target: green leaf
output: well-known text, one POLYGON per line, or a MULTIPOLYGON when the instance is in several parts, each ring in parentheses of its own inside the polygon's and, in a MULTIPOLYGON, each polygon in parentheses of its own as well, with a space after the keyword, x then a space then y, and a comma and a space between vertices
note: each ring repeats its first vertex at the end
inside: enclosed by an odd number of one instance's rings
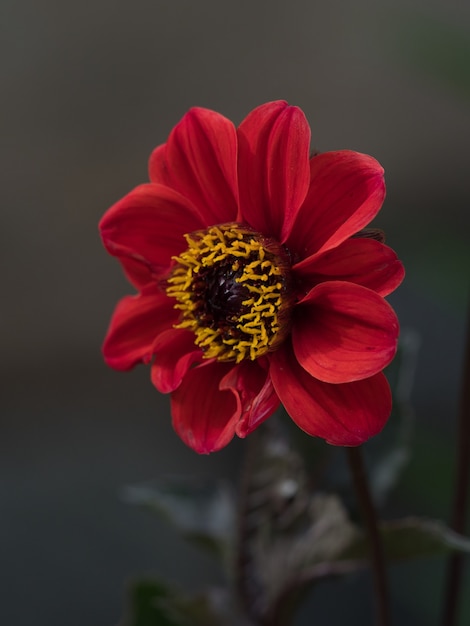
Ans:
MULTIPOLYGON (((439 521, 411 517, 391 522, 384 522, 380 524, 380 531, 383 543, 386 559, 392 561, 445 554, 451 551, 459 551, 470 553, 470 540, 457 534, 439 521)), ((361 536, 342 556, 342 558, 361 559, 367 558, 368 551, 367 540, 361 536)))
POLYGON ((119 626, 234 626, 240 623, 238 614, 225 590, 209 589, 204 593, 190 596, 183 595, 173 587, 159 580, 149 579, 142 579, 133 582, 129 589, 129 606, 127 615, 121 622, 119 626))
POLYGON ((124 497, 128 502, 149 508, 165 518, 187 539, 197 544, 217 556, 225 557, 227 552, 231 545, 234 528, 234 504, 232 495, 227 485, 220 481, 196 479, 187 478, 172 478, 142 485, 127 487, 124 492, 124 497))
POLYGON ((124 618, 120 626, 187 626, 188 623, 171 614, 171 601, 173 597, 173 591, 164 583, 151 580, 143 580, 133 583, 130 589, 130 604, 128 616, 124 618))

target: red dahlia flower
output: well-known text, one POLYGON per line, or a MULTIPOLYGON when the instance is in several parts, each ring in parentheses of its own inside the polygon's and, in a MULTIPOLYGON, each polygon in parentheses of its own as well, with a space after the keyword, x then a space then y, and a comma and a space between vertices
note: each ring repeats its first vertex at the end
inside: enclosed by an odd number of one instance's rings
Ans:
POLYGON ((138 295, 124 297, 117 305, 102 349, 108 365, 125 371, 139 362, 151 363, 151 380, 159 391, 170 394, 174 428, 184 442, 199 453, 208 453, 226 446, 235 434, 243 438, 272 414, 281 402, 299 428, 334 445, 357 446, 382 429, 391 411, 391 393, 383 371, 395 355, 398 333, 397 315, 383 298, 398 286, 405 273, 393 250, 360 230, 378 213, 385 195, 382 167, 372 157, 346 150, 324 153, 309 158, 310 128, 302 111, 279 100, 256 108, 238 127, 216 112, 200 108, 191 109, 150 157, 150 183, 137 187, 107 211, 99 226, 106 250, 118 258, 138 295))

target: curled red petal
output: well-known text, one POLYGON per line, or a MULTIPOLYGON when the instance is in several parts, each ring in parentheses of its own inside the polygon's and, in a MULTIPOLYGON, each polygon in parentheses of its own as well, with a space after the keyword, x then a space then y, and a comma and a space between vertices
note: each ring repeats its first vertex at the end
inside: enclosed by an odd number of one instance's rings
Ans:
POLYGON ((271 377, 276 391, 287 412, 296 424, 308 434, 321 438, 332 445, 343 446, 358 446, 381 431, 391 413, 392 399, 389 385, 383 373, 379 373, 369 378, 354 382, 341 384, 329 384, 315 379, 299 365, 290 346, 286 345, 271 356, 271 377))
POLYGON ((313 157, 310 162, 310 186, 304 202, 298 213, 287 245, 303 259, 316 253, 323 252, 336 246, 360 230, 372 220, 381 208, 385 195, 384 171, 380 164, 370 156, 347 150, 323 153, 313 157))
POLYGON ((237 395, 230 390, 220 388, 221 381, 229 372, 233 365, 221 363, 216 361, 208 361, 188 371, 180 385, 171 395, 171 408, 174 428, 184 443, 200 454, 207 454, 223 448, 230 442, 234 435, 236 425, 240 418, 241 408, 237 395))
POLYGON ((278 101, 259 106, 247 116, 238 129, 239 153, 239 175, 241 219, 260 232, 274 237, 282 242, 286 239, 296 214, 305 198, 309 185, 310 177, 308 157, 310 144, 310 128, 304 114, 299 108, 289 106, 286 102, 278 101))
POLYGON ((151 271, 157 273, 164 271, 171 265, 171 256, 181 253, 188 245, 183 235, 204 226, 197 213, 188 200, 170 188, 156 184, 144 184, 133 190, 108 210, 100 222, 100 230, 104 245, 110 254, 120 257, 127 257, 148 266, 151 271))
POLYGON ((151 371, 151 379, 156 388, 163 393, 168 393, 174 391, 180 384, 190 367, 196 362, 202 360, 202 351, 194 345, 194 333, 185 330, 175 329, 171 329, 160 334, 156 339, 153 345, 153 352, 155 356, 151 371))
POLYGON ((268 367, 261 367, 257 361, 244 361, 238 365, 232 368, 222 381, 220 387, 222 389, 231 389, 239 398, 241 406, 241 418, 236 427, 236 434, 243 438, 253 431, 277 409, 280 403, 271 381, 268 367))
POLYGON ((330 281, 316 285, 296 308, 292 336, 295 354, 302 367, 314 377, 325 382, 334 383, 345 383, 370 377, 386 367, 391 361, 396 352, 399 329, 398 319, 391 306, 381 297, 371 290, 356 284, 339 281, 330 281))
POLYGON ((373 239, 361 238, 350 238, 338 246, 320 255, 314 255, 295 265, 293 269, 296 275, 306 283, 311 285, 330 280, 337 280, 353 282, 373 290, 382 296, 386 296, 396 289, 403 279, 404 275, 404 269, 395 252, 387 246, 373 239))
POLYGON ((236 130, 232 122, 218 113, 204 108, 192 108, 172 131, 164 148, 159 147, 150 159, 150 169, 151 179, 168 185, 190 200, 197 209, 205 226, 236 220, 238 208, 237 152, 236 130))
POLYGON ((127 296, 120 300, 113 314, 102 348, 105 360, 108 365, 119 370, 128 370, 139 362, 148 363, 151 359, 153 352, 153 344, 158 334, 170 328, 176 321, 177 313, 170 298, 153 287, 135 296, 127 296))

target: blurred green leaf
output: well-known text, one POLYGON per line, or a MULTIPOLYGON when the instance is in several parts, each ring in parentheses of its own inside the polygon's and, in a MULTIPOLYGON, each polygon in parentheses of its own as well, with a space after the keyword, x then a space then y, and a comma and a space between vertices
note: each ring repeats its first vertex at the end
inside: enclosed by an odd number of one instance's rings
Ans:
MULTIPOLYGON (((457 534, 442 523, 437 521, 412 517, 396 521, 381 523, 380 530, 386 558, 390 561, 402 560, 444 554, 454 550, 470 553, 470 540, 457 534)), ((368 549, 366 538, 360 536, 345 552, 341 557, 348 559, 367 559, 368 549)))
POLYGON ((172 478, 142 485, 127 487, 124 491, 124 497, 128 502, 149 508, 168 520, 184 537, 217 556, 225 558, 232 543, 234 528, 234 504, 231 492, 227 485, 220 481, 196 479, 187 478, 172 478))
POLYGON ((237 619, 235 612, 230 610, 231 604, 225 592, 213 589, 208 590, 207 592, 192 596, 184 596, 174 588, 159 580, 146 580, 142 579, 132 583, 129 590, 129 607, 127 615, 119 625, 122 626, 236 626, 232 619, 237 619))
POLYGON ((179 620, 175 615, 171 616, 171 607, 168 606, 168 601, 173 598, 173 592, 168 586, 161 582, 146 580, 141 580, 132 584, 129 591, 129 607, 128 616, 125 617, 120 626, 186 626, 188 622, 179 620))

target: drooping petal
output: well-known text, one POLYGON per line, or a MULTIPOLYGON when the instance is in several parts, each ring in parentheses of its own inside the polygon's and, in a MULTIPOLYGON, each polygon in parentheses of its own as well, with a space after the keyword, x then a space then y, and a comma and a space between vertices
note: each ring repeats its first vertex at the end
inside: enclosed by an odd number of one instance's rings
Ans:
POLYGON ((138 187, 132 191, 108 210, 100 222, 100 230, 104 245, 110 254, 120 257, 127 257, 147 265, 152 272, 159 273, 169 268, 172 256, 181 253, 188 245, 183 235, 198 229, 204 226, 194 208, 185 198, 170 188, 156 184, 146 184, 138 187))
POLYGON ((314 255, 295 265, 293 269, 298 278, 311 285, 328 280, 337 280, 353 282, 373 290, 382 296, 386 296, 396 289, 403 279, 405 270, 392 249, 376 240, 369 238, 350 238, 338 246, 320 255, 314 255))
POLYGON ((176 321, 178 313, 174 308, 172 300, 153 286, 142 293, 135 296, 125 296, 118 304, 113 314, 103 345, 103 353, 106 363, 113 368, 120 370, 128 370, 139 362, 148 363, 152 356, 154 339, 162 332, 170 328, 176 321))
POLYGON ((220 388, 222 379, 228 374, 233 365, 212 361, 208 361, 188 371, 179 387, 171 395, 171 408, 174 429, 186 444, 200 454, 206 454, 220 449, 227 445, 234 436, 236 425, 240 418, 241 406, 238 397, 230 390, 220 388))
POLYGON ((190 200, 197 210, 206 226, 236 220, 238 207, 237 156, 237 143, 235 126, 228 119, 213 111, 201 108, 192 108, 172 131, 166 144, 158 147, 151 156, 149 168, 152 181, 168 185, 190 200))
POLYGON ((383 169, 375 159, 366 155, 347 150, 328 152, 313 157, 310 162, 310 187, 304 202, 298 213, 287 245, 299 255, 301 259, 333 248, 357 232, 371 221, 381 208, 385 195, 383 169))
POLYGON ((286 102, 278 101, 259 106, 247 116, 238 129, 239 153, 238 167, 239 171, 240 203, 241 219, 258 231, 284 242, 289 233, 295 216, 307 193, 310 177, 308 158, 310 142, 310 128, 302 111, 296 107, 290 107, 286 102))
POLYGON ((172 329, 160 334, 155 341, 153 345, 153 350, 155 357, 152 367, 151 374, 151 379, 156 388, 163 393, 168 393, 174 391, 180 384, 187 372, 194 363, 202 360, 202 351, 194 345, 194 333, 186 330, 172 329))
POLYGON ((221 389, 231 389, 239 398, 242 413, 241 418, 236 427, 236 434, 243 438, 254 430, 278 408, 280 402, 274 390, 269 374, 269 368, 260 366, 258 362, 244 361, 231 369, 221 382, 221 389))
POLYGON ((321 381, 332 383, 345 383, 369 377, 383 369, 389 364, 396 352, 399 329, 397 317, 391 306, 381 297, 370 289, 351 283, 339 281, 328 281, 315 286, 296 308, 292 332, 292 339, 296 357, 305 370, 321 381))
POLYGON ((312 436, 319 437, 334 445, 343 446, 358 446, 382 430, 391 412, 392 401, 390 388, 383 372, 366 379, 344 384, 331 384, 319 381, 314 378, 299 365, 290 346, 286 345, 271 356, 271 376, 275 390, 289 415, 300 428, 312 436))

